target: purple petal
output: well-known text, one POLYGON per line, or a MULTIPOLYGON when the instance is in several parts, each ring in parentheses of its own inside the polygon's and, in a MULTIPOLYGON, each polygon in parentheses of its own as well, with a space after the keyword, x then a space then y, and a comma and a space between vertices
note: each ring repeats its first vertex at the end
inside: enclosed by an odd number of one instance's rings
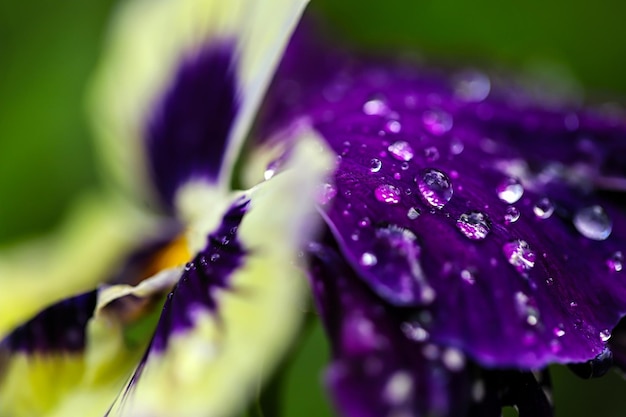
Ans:
POLYGON ((30 354, 50 354, 62 352, 80 352, 85 348, 87 323, 92 317, 95 310, 97 299, 97 289, 64 300, 45 309, 39 313, 33 318, 16 329, 3 340, 2 344, 13 352, 24 352, 30 354))
MULTIPOLYGON (((626 123, 603 114, 579 108, 551 109, 517 90, 493 85, 486 75, 471 78, 489 84, 488 94, 467 93, 467 73, 454 78, 431 70, 404 65, 392 66, 367 63, 350 64, 331 54, 314 68, 336 67, 336 72, 325 79, 298 65, 284 69, 271 97, 277 116, 266 124, 273 127, 305 115, 339 156, 333 195, 321 208, 346 260, 366 284, 387 302, 397 306, 426 306, 433 316, 427 328, 433 342, 459 347, 481 363, 488 366, 536 368, 551 362, 568 363, 589 361, 604 351, 610 330, 626 312, 626 285, 621 266, 626 247, 626 220, 616 194, 626 189, 623 150, 626 146, 626 123), (287 84, 300 93, 279 99, 287 84)), ((288 54, 304 52, 291 49, 288 54)))
POLYGON ((235 51, 234 42, 225 41, 221 43, 213 43, 184 60, 170 86, 154 107, 145 131, 148 158, 154 183, 166 204, 171 205, 177 188, 183 183, 191 179, 206 179, 215 181, 219 173, 225 153, 231 128, 238 110, 237 83, 233 62, 235 51))
POLYGON ((441 416, 460 415, 468 404, 468 375, 463 354, 452 348, 441 348, 435 345, 411 340, 402 332, 415 333, 403 319, 401 311, 383 305, 377 297, 362 284, 335 248, 321 244, 311 244, 309 252, 312 257, 311 278, 316 300, 332 344, 333 358, 326 379, 335 403, 343 415, 356 417, 397 415, 415 416, 436 415, 441 416))

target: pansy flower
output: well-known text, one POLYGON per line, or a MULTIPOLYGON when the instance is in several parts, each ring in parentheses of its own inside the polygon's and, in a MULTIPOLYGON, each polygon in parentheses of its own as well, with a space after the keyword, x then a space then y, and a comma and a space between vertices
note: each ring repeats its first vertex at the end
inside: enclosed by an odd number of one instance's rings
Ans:
POLYGON ((313 216, 316 185, 332 166, 324 144, 304 128, 299 132, 307 137, 285 159, 286 171, 245 191, 233 190, 235 163, 261 99, 288 38, 304 7, 305 1, 229 2, 199 0, 167 1, 133 1, 123 4, 115 17, 103 61, 95 78, 91 101, 94 121, 108 169, 109 191, 82 204, 61 236, 5 254, 0 261, 0 278, 5 287, 0 304, 1 353, 0 408, 1 416, 201 416, 228 416, 240 413, 254 397, 295 335, 305 309, 306 281, 297 267, 302 243, 315 232, 318 216, 313 216))
MULTIPOLYGON (((616 325, 626 311, 626 280, 620 279, 626 240, 626 221, 621 200, 625 175, 626 122, 614 115, 574 106, 550 106, 508 82, 502 84, 478 71, 444 72, 405 63, 360 59, 311 40, 304 31, 292 40, 273 84, 241 178, 252 188, 246 192, 231 192, 237 156, 286 39, 303 5, 297 2, 220 3, 204 0, 128 2, 115 22, 109 52, 98 75, 94 96, 95 118, 113 184, 122 196, 110 203, 95 202, 99 228, 67 242, 52 259, 49 283, 41 287, 36 274, 3 266, 1 277, 8 285, 21 274, 14 296, 3 305, 5 376, 0 391, 0 415, 70 415, 78 412, 114 415, 230 416, 244 408, 294 336, 303 308, 303 285, 292 265, 303 242, 313 297, 333 349, 325 381, 340 416, 499 416, 504 405, 515 405, 522 416, 552 416, 547 364, 568 364, 582 376, 598 376, 609 368, 613 354, 622 367, 625 348, 616 325), (337 157, 331 171, 322 143, 337 157), (323 233, 312 233, 319 222, 323 233)), ((21 259, 40 256, 27 250, 21 259)))

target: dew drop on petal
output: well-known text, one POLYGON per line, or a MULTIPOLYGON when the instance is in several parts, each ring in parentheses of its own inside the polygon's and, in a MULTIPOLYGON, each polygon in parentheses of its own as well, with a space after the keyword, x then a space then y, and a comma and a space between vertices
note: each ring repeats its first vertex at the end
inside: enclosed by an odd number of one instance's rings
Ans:
POLYGON ((427 147, 424 151, 424 155, 427 161, 432 162, 438 160, 440 156, 438 149, 434 146, 429 146, 431 147, 427 147))
POLYGON ((554 327, 553 330, 553 332, 554 336, 559 337, 559 338, 564 336, 566 332, 565 331, 564 326, 563 324, 559 324, 559 325, 554 327))
POLYGON ((365 102, 362 108, 363 112, 367 115, 384 115, 388 113, 389 109, 387 105, 383 100, 379 99, 372 99, 365 102))
POLYGON ((390 204, 395 204, 399 203, 401 198, 401 194, 400 190, 396 187, 392 185, 388 184, 384 184, 377 187, 374 192, 375 196, 378 201, 390 204))
POLYGON ((475 70, 467 70, 458 74, 454 79, 454 87, 455 95, 461 100, 467 102, 480 102, 486 99, 490 92, 491 88, 491 83, 489 77, 483 73, 475 70))
POLYGON ((414 152, 411 146, 408 142, 404 141, 397 141, 390 145, 389 144, 388 150, 393 157, 398 160, 407 162, 414 158, 414 152))
POLYGON ((530 270, 534 267, 536 256, 526 241, 519 239, 503 244, 503 252, 508 262, 516 268, 518 272, 523 273, 530 270))
POLYGON ((506 224, 510 224, 516 222, 520 217, 520 213, 518 209, 514 206, 508 206, 505 211, 504 220, 506 224))
POLYGON ((576 229, 584 236, 590 239, 599 241, 607 239, 611 233, 612 229, 612 222, 608 215, 602 207, 597 205, 595 205, 580 210, 574 215, 573 222, 576 229))
POLYGON ((537 201, 533 207, 533 212, 537 218, 542 219, 547 219, 551 217, 555 210, 554 204, 548 197, 543 197, 537 201))
POLYGON ((471 285, 475 284, 476 280, 475 274, 469 269, 463 269, 460 274, 462 280, 467 283, 471 285))
POLYGON ((448 113, 442 110, 428 110, 423 113, 422 117, 422 121, 427 131, 436 136, 440 136, 448 132, 452 129, 453 124, 453 120, 452 116, 448 113))
POLYGON ((479 211, 470 211, 460 215, 456 223, 457 228, 468 238, 472 240, 482 240, 487 236, 490 230, 489 221, 487 215, 479 211))
POLYGON ((624 256, 622 252, 620 251, 616 251, 608 258, 606 262, 607 266, 611 271, 615 272, 619 272, 623 270, 624 256))
POLYGON ((337 188, 333 184, 329 183, 325 183, 320 185, 317 191, 316 199, 319 204, 324 205, 328 204, 337 194, 337 188))
POLYGON ((401 329, 405 335, 407 337, 412 340, 420 342, 424 342, 429 338, 429 334, 427 330, 417 321, 411 322, 406 322, 401 325, 401 329))
POLYGON ((389 133, 398 133, 401 131, 401 127, 402 127, 400 122, 396 120, 389 120, 385 125, 385 130, 389 133))
POLYGON ((407 215, 407 216, 410 220, 414 220, 416 219, 420 216, 421 212, 418 208, 412 207, 408 210, 407 215))
POLYGON ((370 160, 370 164, 369 168, 370 172, 375 173, 379 172, 382 167, 382 162, 380 159, 374 158, 370 160))
POLYGON ((512 204, 518 201, 522 196, 524 192, 524 188, 518 179, 510 177, 502 181, 496 188, 497 194, 500 200, 509 204, 512 204))
POLYGON ((416 181, 421 195, 428 204, 439 209, 443 208, 450 200, 453 194, 453 189, 452 184, 448 176, 443 172, 433 168, 424 170, 421 176, 416 177, 416 181))
POLYGON ((369 217, 363 217, 363 218, 359 220, 358 225, 361 227, 368 227, 371 225, 371 221, 369 217))
POLYGON ((449 370, 453 372, 457 372, 463 370, 465 367, 466 360, 464 355, 461 350, 454 348, 447 348, 442 354, 441 359, 445 367, 449 370))
POLYGON ((373 254, 369 252, 364 252, 361 256, 360 261, 361 265, 366 267, 370 267, 376 265, 378 261, 377 257, 373 254))
POLYGON ((611 333, 609 329, 603 329, 599 334, 600 338, 602 342, 607 342, 611 337, 611 333))
POLYGON ((400 164, 402 170, 406 170, 410 167, 409 166, 408 162, 402 162, 401 165, 400 164))

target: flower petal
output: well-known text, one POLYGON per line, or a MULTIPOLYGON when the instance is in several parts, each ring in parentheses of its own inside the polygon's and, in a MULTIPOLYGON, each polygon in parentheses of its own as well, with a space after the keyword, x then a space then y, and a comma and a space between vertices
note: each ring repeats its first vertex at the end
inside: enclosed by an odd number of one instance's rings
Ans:
POLYGON ((452 416, 463 415, 469 404, 469 389, 470 377, 463 354, 454 348, 441 348, 435 345, 411 339, 407 336, 412 331, 406 322, 406 312, 385 306, 377 296, 364 286, 335 248, 326 244, 312 243, 308 249, 313 261, 310 274, 317 304, 331 341, 333 357, 326 379, 334 401, 342 415, 359 417, 396 416, 452 416))
MULTIPOLYGON (((482 364, 490 366, 536 368, 551 362, 567 363, 588 361, 603 352, 610 330, 626 311, 626 280, 620 278, 626 239, 626 219, 618 202, 623 193, 624 172, 616 155, 626 144, 626 124, 621 120, 582 108, 551 109, 515 89, 499 88, 484 73, 462 73, 454 77, 409 65, 389 66, 353 62, 350 67, 319 83, 309 83, 308 72, 283 74, 282 82, 305 94, 283 97, 282 127, 305 117, 320 132, 340 159, 331 194, 320 207, 348 262, 378 295, 393 305, 427 307, 433 316, 428 330, 434 342, 459 347, 482 364)), ((336 68, 345 68, 345 62, 332 55, 336 68)), ((307 51, 297 51, 306 64, 307 51)), ((322 68, 332 65, 333 61, 317 64, 322 68)), ((274 91, 285 91, 279 82, 274 91)))
POLYGON ((199 415, 228 416, 245 406, 255 393, 263 379, 269 374, 294 335, 301 318, 306 287, 293 264, 300 246, 310 235, 316 222, 312 202, 313 192, 330 165, 329 157, 316 141, 305 140, 295 150, 289 167, 295 167, 235 198, 223 215, 220 224, 205 236, 205 245, 187 266, 165 304, 151 344, 127 388, 110 411, 109 415, 194 416, 199 415))
POLYGON ((142 216, 134 211, 103 196, 89 196, 78 202, 59 231, 38 241, 4 250, 0 258, 0 284, 4 290, 0 294, 0 338, 45 307, 70 295, 91 289, 108 278, 112 272, 111 268, 122 261, 128 250, 142 240, 150 237, 146 231, 155 230, 153 219, 142 216))
POLYGON ((283 47, 307 0, 275 0, 264 2, 235 1, 226 3, 212 0, 153 1, 137 0, 123 3, 110 36, 108 53, 97 76, 93 97, 95 121, 110 169, 117 180, 132 196, 152 200, 157 195, 166 208, 174 207, 177 192, 184 183, 197 180, 228 188, 232 169, 240 148, 283 47))

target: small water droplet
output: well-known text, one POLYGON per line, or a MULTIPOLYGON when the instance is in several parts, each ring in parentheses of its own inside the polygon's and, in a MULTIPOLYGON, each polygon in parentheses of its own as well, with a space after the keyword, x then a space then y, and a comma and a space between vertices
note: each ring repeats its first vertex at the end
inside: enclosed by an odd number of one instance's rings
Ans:
POLYGON ((506 224, 510 224, 516 222, 520 217, 520 213, 518 209, 514 206, 508 206, 506 209, 505 215, 504 216, 504 220, 506 224))
POLYGON ((433 135, 440 136, 450 131, 453 125, 453 120, 452 116, 448 113, 442 110, 428 110, 423 113, 422 118, 423 123, 426 129, 433 135))
POLYGON ((379 99, 372 99, 365 102, 362 109, 366 115, 384 115, 389 112, 389 108, 383 100, 379 99))
POLYGON ((536 256, 526 241, 519 239, 503 244, 503 251, 508 262, 516 268, 519 273, 524 273, 530 270, 534 267, 536 256))
POLYGON ((623 270, 624 256, 622 252, 620 251, 616 251, 608 258, 606 262, 607 266, 610 270, 615 272, 619 272, 623 270))
POLYGON ((364 252, 361 256, 360 262, 362 266, 369 267, 376 265, 378 261, 377 257, 373 254, 369 252, 364 252))
POLYGON ((280 158, 276 160, 269 163, 264 173, 264 177, 265 181, 270 179, 280 171, 282 167, 284 162, 282 158, 280 158))
POLYGON ((436 169, 431 168, 424 171, 421 176, 415 178, 421 195, 428 204, 439 209, 443 208, 450 200, 453 194, 453 189, 451 181, 445 173, 436 169))
POLYGON ((611 331, 608 329, 603 329, 599 334, 600 338, 602 342, 607 342, 611 337, 611 331))
POLYGON ((440 156, 438 149, 434 146, 429 146, 431 147, 427 147, 424 151, 424 154, 427 161, 432 162, 438 160, 440 156))
POLYGON ((584 236, 590 239, 600 241, 608 238, 612 231, 612 222, 608 215, 602 207, 597 205, 594 205, 580 210, 574 215, 573 222, 577 230, 584 236))
POLYGON ((404 141, 397 141, 390 145, 389 144, 388 150, 393 157, 398 160, 407 162, 414 158, 414 152, 411 146, 408 142, 404 141))
POLYGON ((518 179, 510 177, 502 181, 496 188, 497 194, 500 200, 509 204, 512 204, 518 201, 522 196, 524 192, 524 188, 518 179))
POLYGON ((429 334, 427 330, 422 327, 420 323, 415 321, 413 322, 406 322, 401 325, 401 329, 405 335, 407 337, 412 340, 420 342, 424 342, 429 338, 429 334))
POLYGON ((390 133, 399 133, 401 130, 401 124, 399 121, 395 120, 391 120, 387 122, 385 126, 385 130, 390 133))
POLYGON ((388 184, 384 184, 379 186, 375 189, 375 196, 378 201, 390 204, 396 204, 400 202, 401 196, 401 191, 396 187, 392 185, 388 184))
POLYGON ((444 365, 449 371, 456 372, 463 370, 466 362, 465 357, 461 350, 454 348, 447 348, 442 354, 441 359, 444 365))
POLYGON ((559 324, 559 325, 554 327, 553 330, 553 334, 557 337, 559 338, 564 336, 566 332, 565 331, 564 326, 563 324, 559 324))
POLYGON ((371 225, 371 221, 369 217, 363 217, 363 218, 359 220, 358 225, 361 227, 368 227, 371 225))
POLYGON ((475 274, 470 270, 468 269, 463 269, 460 274, 463 281, 471 285, 475 284, 476 280, 475 274))
POLYGON ((450 143, 450 153, 453 155, 458 155, 462 153, 464 149, 464 144, 461 140, 457 138, 453 138, 450 143))
POLYGON ((369 167, 370 172, 375 173, 379 172, 382 167, 382 162, 381 160, 377 158, 374 158, 370 160, 370 169, 369 167))
POLYGON ((408 210, 407 215, 407 216, 410 220, 414 220, 416 219, 420 216, 421 212, 420 210, 414 207, 412 207, 408 210))
POLYGON ((547 219, 551 217, 555 210, 554 204, 548 197, 544 197, 539 199, 533 207, 533 212, 537 218, 542 219, 547 219))
POLYGON ((527 295, 522 292, 515 292, 515 299, 516 307, 520 315, 524 317, 527 324, 534 327, 538 324, 540 319, 540 315, 538 310, 534 303, 527 295))
POLYGON ((467 102, 480 102, 486 99, 490 92, 491 88, 491 83, 489 78, 484 73, 474 70, 467 70, 458 74, 454 79, 454 87, 455 95, 461 100, 467 102))
POLYGON ((409 167, 409 163, 407 162, 402 162, 401 165, 400 164, 402 170, 407 170, 409 167))
POLYGON ((333 184, 329 183, 325 183, 320 185, 317 191, 316 199, 319 204, 324 205, 328 204, 337 194, 337 188, 333 184))
POLYGON ((489 221, 487 215, 479 211, 470 211, 460 215, 456 223, 457 228, 468 238, 472 240, 482 240, 488 235, 490 230, 489 221))
POLYGON ((571 308, 574 308, 578 306, 578 303, 574 301, 571 301, 573 302, 569 302, 571 303, 569 304, 571 308))

